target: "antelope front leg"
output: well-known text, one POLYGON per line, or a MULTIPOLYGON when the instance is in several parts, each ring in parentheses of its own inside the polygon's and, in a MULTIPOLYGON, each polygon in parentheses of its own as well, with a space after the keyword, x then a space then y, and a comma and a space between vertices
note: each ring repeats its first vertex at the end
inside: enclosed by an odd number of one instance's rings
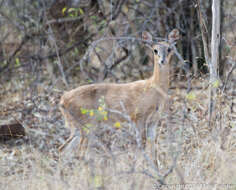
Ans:
POLYGON ((59 152, 63 152, 62 151, 68 143, 70 143, 74 136, 74 132, 72 133, 71 133, 70 137, 67 139, 65 143, 61 145, 58 149, 59 152))
POLYGON ((88 137, 86 137, 85 131, 82 130, 84 129, 80 129, 80 133, 81 137, 80 135, 79 150, 79 159, 83 158, 85 155, 85 153, 88 147, 88 137))

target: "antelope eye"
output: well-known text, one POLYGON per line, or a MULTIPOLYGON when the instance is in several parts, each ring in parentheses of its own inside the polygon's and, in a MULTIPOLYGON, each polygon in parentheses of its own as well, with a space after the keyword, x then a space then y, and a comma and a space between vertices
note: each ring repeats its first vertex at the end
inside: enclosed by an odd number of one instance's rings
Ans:
POLYGON ((169 54, 171 50, 171 48, 168 48, 167 51, 169 54))
POLYGON ((154 49, 154 53, 157 54, 158 54, 158 50, 156 49, 154 49))

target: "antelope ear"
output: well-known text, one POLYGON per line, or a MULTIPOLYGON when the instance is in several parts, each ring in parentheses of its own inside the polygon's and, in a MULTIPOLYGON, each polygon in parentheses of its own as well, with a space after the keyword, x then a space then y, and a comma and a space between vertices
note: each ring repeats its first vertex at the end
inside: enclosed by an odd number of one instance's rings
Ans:
POLYGON ((174 29, 169 33, 168 37, 168 41, 171 43, 172 43, 180 39, 180 34, 178 29, 174 29))
POLYGON ((152 36, 149 32, 145 31, 143 31, 142 34, 142 40, 149 42, 152 42, 152 36))

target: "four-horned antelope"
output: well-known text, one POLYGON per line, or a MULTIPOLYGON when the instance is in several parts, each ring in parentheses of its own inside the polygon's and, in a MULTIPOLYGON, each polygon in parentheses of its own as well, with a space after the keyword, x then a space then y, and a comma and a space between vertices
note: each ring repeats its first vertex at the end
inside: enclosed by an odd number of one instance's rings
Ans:
POLYGON ((86 138, 87 132, 86 128, 89 125, 94 125, 102 121, 114 125, 114 121, 120 121, 123 119, 116 114, 105 111, 103 110, 117 110, 121 112, 125 109, 127 113, 138 128, 140 134, 145 135, 144 128, 144 123, 150 113, 157 110, 166 104, 168 97, 167 91, 169 86, 169 64, 173 53, 173 45, 175 41, 179 39, 179 32, 176 28, 168 34, 168 41, 157 42, 153 42, 151 34, 143 31, 142 38, 145 42, 149 42, 149 46, 153 51, 154 67, 153 74, 149 79, 136 81, 134 82, 121 84, 111 83, 107 83, 84 85, 65 93, 61 98, 60 105, 60 109, 65 119, 65 123, 71 128, 71 135, 63 145, 58 148, 61 150, 73 139, 76 130, 80 130, 80 149, 86 138), (94 111, 101 117, 96 119, 94 116, 94 111))

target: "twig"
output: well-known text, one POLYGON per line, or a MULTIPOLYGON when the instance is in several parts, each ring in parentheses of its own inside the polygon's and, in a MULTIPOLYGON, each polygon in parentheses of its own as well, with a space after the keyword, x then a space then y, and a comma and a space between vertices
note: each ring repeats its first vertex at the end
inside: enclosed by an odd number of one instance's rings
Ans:
POLYGON ((234 62, 228 74, 227 75, 226 79, 223 86, 222 91, 223 93, 225 91, 226 87, 232 73, 233 73, 234 69, 236 69, 236 62, 234 62))
POLYGON ((125 53, 126 54, 114 62, 110 68, 106 68, 105 73, 103 79, 104 80, 107 76, 109 72, 109 70, 111 70, 123 61, 128 57, 128 50, 125 48, 123 48, 123 49, 125 53))
POLYGON ((83 19, 83 16, 79 16, 77 17, 73 17, 65 18, 53 19, 46 22, 46 25, 50 25, 55 23, 59 23, 70 22, 80 20, 82 17, 83 19))
POLYGON ((209 65, 210 61, 211 61, 210 58, 208 46, 207 39, 207 29, 204 18, 203 18, 201 10, 200 0, 198 0, 198 8, 199 18, 200 26, 202 37, 203 42, 204 54, 207 65, 209 65))
POLYGON ((119 0, 115 6, 113 11, 112 9, 110 14, 112 15, 110 16, 111 20, 115 20, 119 15, 121 11, 121 9, 123 5, 127 0, 119 0), (114 11, 114 15, 113 13, 114 11))
POLYGON ((62 76, 63 81, 67 88, 68 86, 68 85, 65 75, 63 67, 61 63, 61 61, 59 53, 59 49, 56 42, 51 26, 51 24, 48 24, 50 33, 51 33, 51 40, 55 48, 56 53, 58 61, 56 62, 58 66, 60 72, 62 76))
POLYGON ((11 64, 12 59, 15 57, 15 56, 21 49, 24 45, 25 44, 27 43, 30 38, 30 37, 27 33, 23 38, 21 42, 17 48, 11 55, 8 59, 7 62, 7 64, 1 68, 0 69, 0 73, 6 70, 11 64))

